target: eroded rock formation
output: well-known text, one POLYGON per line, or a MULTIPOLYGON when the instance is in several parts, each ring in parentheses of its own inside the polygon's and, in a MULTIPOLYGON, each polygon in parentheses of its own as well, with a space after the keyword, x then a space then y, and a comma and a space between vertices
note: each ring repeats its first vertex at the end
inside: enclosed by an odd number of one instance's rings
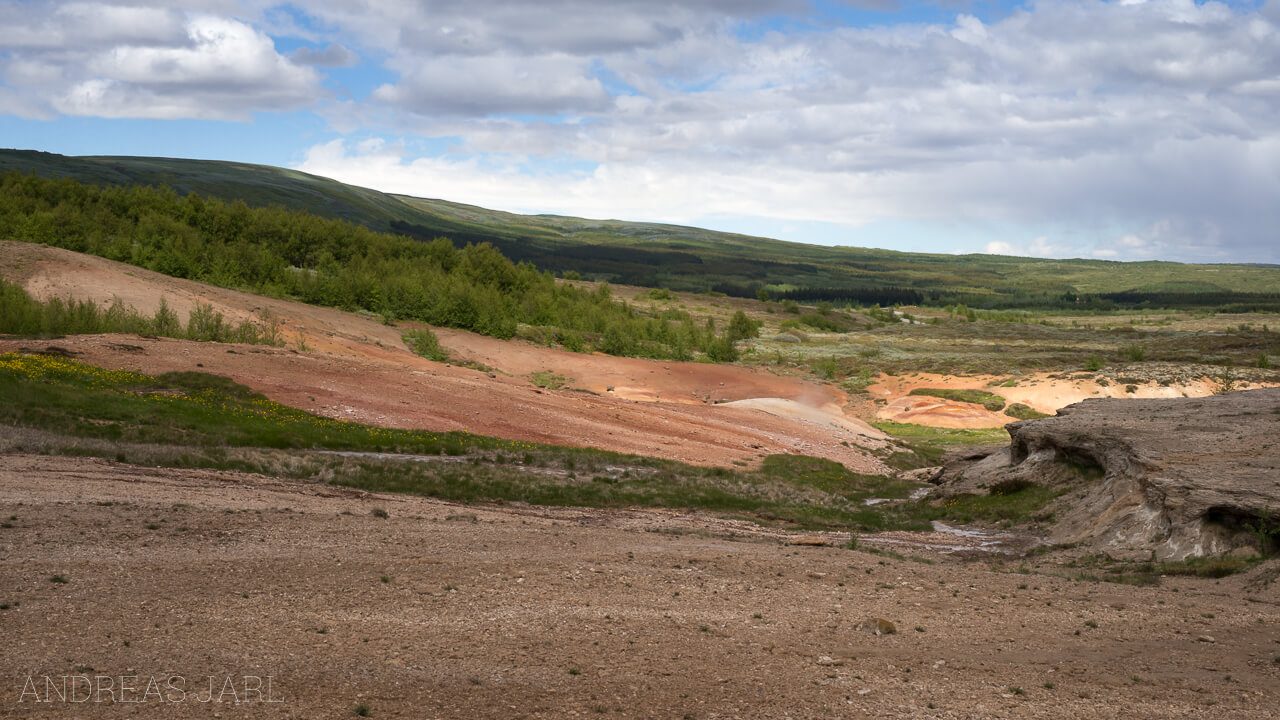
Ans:
POLYGON ((1048 540, 1055 543, 1080 543, 1121 557, 1147 557, 1153 552, 1160 561, 1214 555, 1246 547, 1270 553, 1280 550, 1280 389, 1259 389, 1192 399, 1091 399, 1066 407, 1054 417, 1011 423, 1009 447, 979 449, 952 457, 934 481, 940 485, 939 496, 1010 491, 1031 483, 1063 491, 1045 510, 1054 519, 1048 540))

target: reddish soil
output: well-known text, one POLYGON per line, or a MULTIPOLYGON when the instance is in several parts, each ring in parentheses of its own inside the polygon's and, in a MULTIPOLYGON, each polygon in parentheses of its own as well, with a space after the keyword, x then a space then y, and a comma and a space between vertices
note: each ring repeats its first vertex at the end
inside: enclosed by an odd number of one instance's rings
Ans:
MULTIPOLYGON (((438 331, 443 344, 458 358, 479 360, 496 369, 492 374, 429 361, 412 354, 399 338, 402 331, 365 316, 208 286, 81 254, 29 244, 0 242, 0 268, 37 298, 68 297, 106 302, 116 297, 145 313, 153 312, 162 298, 184 319, 197 302, 208 303, 234 322, 267 310, 282 323, 289 349, 123 336, 73 336, 55 342, 95 365, 154 373, 178 370, 197 370, 228 376, 278 401, 327 416, 397 427, 464 431, 510 439, 599 448, 718 465, 755 462, 769 453, 800 453, 834 459, 859 472, 883 472, 881 463, 861 448, 882 445, 882 433, 841 411, 845 398, 838 390, 809 381, 736 366, 667 362, 578 354, 450 330, 438 331), (565 390, 535 388, 525 376, 545 369, 570 379, 565 390), (752 406, 729 406, 723 402, 764 398, 786 401, 752 406)), ((0 340, 0 351, 33 346, 33 341, 0 340)))

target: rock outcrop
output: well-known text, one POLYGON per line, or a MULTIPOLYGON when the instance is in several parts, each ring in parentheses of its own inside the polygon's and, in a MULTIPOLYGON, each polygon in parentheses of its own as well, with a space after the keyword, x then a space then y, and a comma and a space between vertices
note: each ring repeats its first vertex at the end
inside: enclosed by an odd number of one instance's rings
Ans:
POLYGON ((1219 554, 1246 547, 1270 553, 1280 549, 1280 387, 1189 399, 1091 399, 1061 409, 1057 416, 1008 424, 1010 446, 975 450, 952 457, 934 481, 940 486, 938 496, 1014 492, 1030 483, 1064 491, 1044 512, 1054 519, 1048 540, 1055 543, 1079 543, 1121 557, 1172 560, 1219 554))

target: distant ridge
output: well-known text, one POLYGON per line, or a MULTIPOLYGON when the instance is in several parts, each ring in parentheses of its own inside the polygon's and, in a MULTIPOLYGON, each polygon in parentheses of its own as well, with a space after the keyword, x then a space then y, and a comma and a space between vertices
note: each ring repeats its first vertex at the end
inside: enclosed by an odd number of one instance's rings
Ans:
POLYGON ((0 172, 16 171, 101 185, 151 185, 258 206, 279 205, 424 240, 445 236, 460 244, 489 242, 514 261, 526 261, 551 272, 634 285, 743 296, 859 304, 961 304, 992 308, 1167 307, 1280 308, 1280 265, 1259 263, 1195 265, 1156 261, 1128 262, 910 253, 868 248, 818 246, 667 224, 506 213, 449 201, 390 194, 284 168, 227 161, 117 156, 64 156, 44 151, 0 149, 0 172))

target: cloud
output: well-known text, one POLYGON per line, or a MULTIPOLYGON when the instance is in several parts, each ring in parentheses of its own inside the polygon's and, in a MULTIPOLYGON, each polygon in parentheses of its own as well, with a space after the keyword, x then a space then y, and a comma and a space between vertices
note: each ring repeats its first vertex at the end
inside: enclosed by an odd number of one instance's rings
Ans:
POLYGON ((990 254, 1027 257, 1047 258, 1054 257, 1081 257, 1087 254, 1098 255, 1106 252, 1094 250, 1087 253, 1081 248, 1074 247, 1070 245, 1052 243, 1046 235, 1036 237, 1025 243, 1016 243, 1004 241, 990 241, 984 247, 984 252, 990 254))
MULTIPOLYGON (((0 61, 8 93, 21 97, 26 108, 47 108, 68 115, 114 118, 207 118, 247 120, 254 111, 288 110, 312 105, 325 95, 316 72, 277 53, 271 38, 244 22, 210 15, 193 15, 152 8, 125 8, 94 4, 66 4, 47 14, 24 15, 4 36, 0 50, 7 51, 7 59, 0 61)), ((5 6, 0 14, 15 17, 12 6, 5 6)))
POLYGON ((359 55, 336 43, 331 43, 322 50, 316 50, 304 46, 297 49, 289 56, 296 64, 326 67, 348 67, 353 66, 359 62, 359 55))
POLYGON ((355 184, 420 197, 434 197, 515 212, 536 213, 541 212, 625 219, 646 219, 691 224, 712 216, 763 216, 786 220, 839 219, 840 224, 859 225, 871 219, 846 210, 832 215, 825 207, 832 197, 824 179, 789 169, 772 176, 744 176, 694 164, 678 167, 665 164, 625 163, 600 165, 589 171, 566 168, 544 168, 517 156, 475 156, 413 157, 408 140, 350 143, 339 139, 310 147, 296 169, 355 184), (758 198, 768 195, 776 201, 762 214, 758 198))
POLYGON ((601 112, 612 106, 612 99, 599 80, 591 76, 588 62, 562 55, 531 57, 495 56, 465 59, 443 58, 417 65, 400 83, 383 85, 374 91, 372 99, 424 115, 451 115, 482 116, 499 113, 542 114, 601 112))
MULTIPOLYGON (((31 117, 56 112, 117 117, 246 117, 255 110, 312 109, 350 140, 313 146, 301 166, 381 188, 522 209, 686 222, 715 214, 831 223, 857 230, 910 222, 960 229, 968 248, 1048 256, 1277 260, 1273 229, 1280 221, 1280 31, 1280 0, 1257 7, 1185 0, 1041 0, 1005 11, 959 2, 953 21, 904 22, 890 11, 871 28, 843 24, 840 6, 796 0, 713 0, 691 3, 490 0, 425 0, 409 3, 321 0, 286 9, 253 0, 194 0, 182 9, 81 3, 5 4, 0 0, 0 108, 31 117), (381 72, 340 101, 328 100, 320 68, 350 65, 381 72), (269 31, 308 43, 288 56, 277 53, 269 31), (374 147, 357 143, 368 138, 404 138, 374 147)), ((897 7, 874 0, 859 7, 897 7)))

